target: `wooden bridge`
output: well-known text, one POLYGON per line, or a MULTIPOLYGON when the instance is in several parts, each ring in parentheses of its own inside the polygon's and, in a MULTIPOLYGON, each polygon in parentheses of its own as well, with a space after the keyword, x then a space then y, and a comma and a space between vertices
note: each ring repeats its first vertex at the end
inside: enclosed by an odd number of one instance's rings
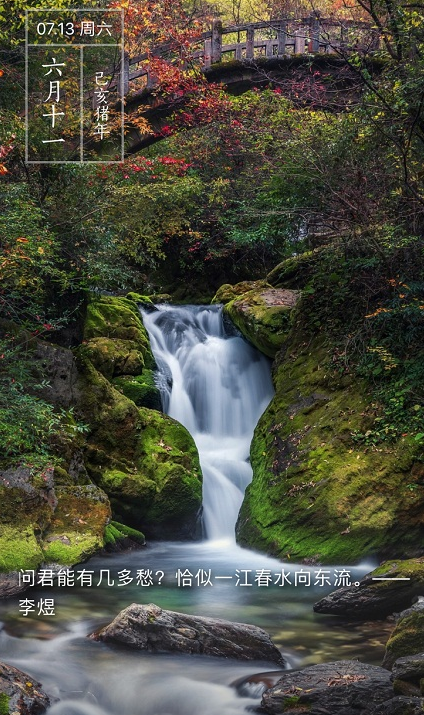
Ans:
POLYGON ((222 83, 229 93, 240 94, 255 86, 263 86, 275 81, 288 80, 301 70, 309 83, 316 75, 327 74, 327 80, 336 77, 335 82, 327 82, 330 92, 327 104, 331 104, 331 93, 347 97, 353 86, 357 87, 358 76, 353 72, 346 72, 346 57, 355 51, 370 59, 380 48, 380 36, 376 28, 367 23, 347 20, 324 19, 316 12, 305 18, 276 20, 223 27, 221 20, 214 20, 210 31, 204 33, 199 39, 199 43, 187 60, 175 45, 165 44, 153 48, 151 52, 132 57, 125 53, 123 63, 118 68, 109 86, 116 89, 118 97, 125 102, 125 112, 128 116, 140 106, 144 107, 143 114, 154 130, 154 134, 142 134, 135 128, 130 128, 126 135, 126 154, 132 154, 162 139, 161 129, 168 123, 170 114, 176 110, 175 97, 159 101, 154 92, 155 80, 150 64, 152 58, 160 58, 179 65, 188 61, 202 71, 208 81, 222 83), (340 81, 340 72, 343 67, 344 75, 340 81))
MULTIPOLYGON (((252 65, 259 58, 267 60, 289 58, 295 56, 309 57, 318 53, 342 57, 356 50, 367 56, 376 52, 380 45, 380 36, 376 28, 365 22, 345 20, 324 19, 316 12, 307 18, 278 20, 223 27, 221 20, 214 20, 211 31, 203 33, 201 40, 204 46, 191 54, 191 59, 198 62, 206 76, 214 65, 222 64, 222 71, 225 72, 225 63, 232 60, 247 65, 252 65), (225 43, 225 36, 231 41, 225 43)), ((152 52, 139 55, 131 58, 126 53, 118 84, 120 95, 126 97, 133 87, 140 90, 140 83, 135 84, 136 80, 144 79, 143 88, 152 88, 155 83, 149 67, 150 56, 172 59, 172 47, 168 44, 153 48, 152 52)))

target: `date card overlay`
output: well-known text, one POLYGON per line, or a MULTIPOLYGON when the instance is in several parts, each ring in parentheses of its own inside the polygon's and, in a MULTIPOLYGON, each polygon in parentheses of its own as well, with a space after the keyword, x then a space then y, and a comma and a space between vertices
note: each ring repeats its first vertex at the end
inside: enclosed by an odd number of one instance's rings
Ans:
POLYGON ((124 65, 124 10, 90 9, 63 9, 27 10, 25 42, 26 70, 26 160, 27 164, 76 163, 99 163, 122 162, 124 153, 124 86, 122 69, 124 65))

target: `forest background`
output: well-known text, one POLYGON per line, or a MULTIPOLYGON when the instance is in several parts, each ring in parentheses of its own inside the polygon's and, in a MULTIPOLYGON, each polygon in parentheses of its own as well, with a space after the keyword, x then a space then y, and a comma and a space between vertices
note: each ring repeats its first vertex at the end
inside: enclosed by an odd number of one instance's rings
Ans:
MULTIPOLYGON (((39 396, 44 381, 32 373, 29 346, 33 337, 71 347, 79 343, 82 316, 92 291, 166 293, 176 302, 208 302, 221 284, 264 278, 281 261, 290 286, 304 290, 298 327, 330 336, 333 347, 331 368, 340 373, 354 373, 372 384, 377 407, 374 426, 366 433, 351 436, 366 448, 407 434, 420 443, 424 441, 424 288, 423 265, 424 191, 424 4, 407 0, 365 0, 307 3, 235 1, 213 5, 186 2, 118 0, 107 6, 125 8, 126 44, 130 54, 147 51, 160 42, 169 42, 184 59, 180 67, 155 59, 156 98, 175 97, 175 110, 156 144, 116 165, 27 166, 24 159, 24 8, 28 5, 21 0, 6 0, 0 8, 0 247, 0 434, 2 466, 23 463, 45 467, 46 459, 54 463, 60 440, 72 430, 83 431, 86 427, 39 396), (379 72, 371 72, 367 55, 359 50, 339 58, 356 76, 356 92, 338 107, 324 102, 325 88, 319 73, 307 88, 295 77, 291 83, 274 81, 233 98, 221 86, 208 83, 191 57, 192 48, 217 15, 225 24, 276 18, 306 16, 317 9, 324 16, 368 21, 381 35, 380 49, 374 57, 379 72)), ((147 133, 151 131, 141 109, 130 121, 147 133)), ((40 135, 31 139, 36 152, 40 135)))

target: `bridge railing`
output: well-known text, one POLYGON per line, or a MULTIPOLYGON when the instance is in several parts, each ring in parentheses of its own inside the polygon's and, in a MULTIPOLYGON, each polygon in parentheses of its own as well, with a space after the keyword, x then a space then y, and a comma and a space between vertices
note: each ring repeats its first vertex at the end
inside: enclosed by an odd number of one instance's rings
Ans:
MULTIPOLYGON (((204 47, 193 53, 190 58, 198 61, 205 72, 217 63, 235 60, 250 63, 260 57, 269 58, 283 58, 289 56, 321 53, 338 55, 357 50, 368 53, 372 53, 378 50, 380 45, 380 37, 378 31, 368 23, 358 21, 325 19, 315 12, 306 18, 283 19, 223 27, 221 20, 214 20, 210 31, 204 33, 200 39, 204 47), (224 42, 228 35, 230 41, 224 42)), ((116 83, 119 94, 125 96, 130 88, 130 83, 139 78, 144 78, 144 86, 148 88, 154 86, 155 80, 150 71, 149 62, 151 55, 159 57, 167 56, 172 58, 175 53, 169 43, 153 48, 151 53, 145 53, 131 58, 126 53, 116 83)))
POLYGON ((274 20, 266 23, 254 23, 224 28, 219 20, 214 20, 212 30, 205 39, 204 56, 204 67, 208 68, 212 65, 229 59, 242 60, 253 60, 260 55, 267 58, 282 57, 292 54, 300 55, 320 52, 336 54, 355 49, 365 49, 371 53, 379 48, 379 33, 367 23, 346 20, 342 21, 321 18, 315 13, 306 18, 274 20), (223 42, 226 35, 238 35, 235 42, 223 42))

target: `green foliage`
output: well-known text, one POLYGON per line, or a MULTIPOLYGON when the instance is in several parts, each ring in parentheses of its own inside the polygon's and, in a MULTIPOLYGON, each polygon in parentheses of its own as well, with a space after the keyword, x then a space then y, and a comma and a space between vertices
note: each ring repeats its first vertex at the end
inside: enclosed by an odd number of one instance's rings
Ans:
POLYGON ((6 333, 0 340, 0 440, 2 447, 1 461, 3 465, 20 463, 27 464, 36 468, 45 467, 46 461, 53 463, 58 462, 58 445, 63 444, 77 435, 86 433, 88 429, 87 425, 74 419, 73 410, 55 410, 54 406, 37 395, 40 388, 45 388, 48 383, 34 376, 32 352, 34 347, 29 337, 21 334, 17 337, 6 333))
POLYGON ((3 338, 0 342, 0 438, 2 446, 2 461, 24 461, 29 460, 39 466, 52 457, 52 440, 60 434, 62 429, 60 416, 54 411, 53 406, 36 396, 37 384, 31 374, 31 355, 26 351, 24 346, 9 338, 3 338))
POLYGON ((0 693, 0 715, 8 715, 9 713, 9 701, 10 699, 8 695, 4 693, 0 693))

